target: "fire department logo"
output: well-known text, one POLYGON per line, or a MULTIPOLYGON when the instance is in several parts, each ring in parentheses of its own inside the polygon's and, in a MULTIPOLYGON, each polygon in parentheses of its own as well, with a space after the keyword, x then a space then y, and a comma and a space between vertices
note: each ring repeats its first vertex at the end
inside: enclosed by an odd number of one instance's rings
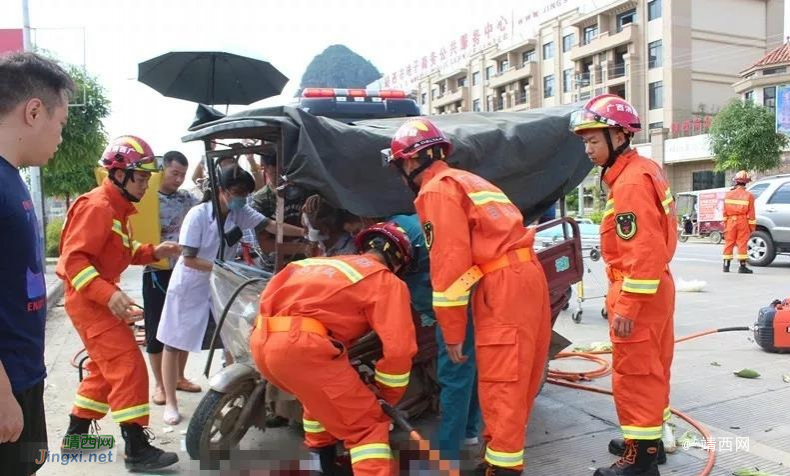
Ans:
POLYGON ((624 240, 631 240, 635 235, 637 230, 636 217, 633 212, 628 212, 615 215, 616 232, 618 236, 624 240))
POLYGON ((426 222, 423 227, 426 244, 427 249, 430 250, 432 246, 434 239, 434 230, 433 226, 431 222, 426 222))

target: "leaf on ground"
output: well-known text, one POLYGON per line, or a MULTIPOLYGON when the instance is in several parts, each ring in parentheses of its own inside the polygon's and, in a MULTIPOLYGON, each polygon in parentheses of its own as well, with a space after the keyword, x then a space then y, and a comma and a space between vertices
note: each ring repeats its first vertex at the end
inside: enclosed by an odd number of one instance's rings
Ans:
POLYGON ((769 473, 763 472, 756 468, 752 469, 750 468, 741 468, 732 473, 733 476, 777 476, 769 473))
POLYGON ((782 377, 783 382, 788 383, 790 383, 790 374, 783 374, 782 377))
POLYGON ((737 372, 732 372, 737 376, 743 378, 747 378, 751 379, 760 377, 760 373, 752 369, 746 368, 743 369, 737 372))
POLYGON ((710 365, 713 366, 719 367, 722 365, 719 362, 715 361, 713 362, 711 362, 710 365))

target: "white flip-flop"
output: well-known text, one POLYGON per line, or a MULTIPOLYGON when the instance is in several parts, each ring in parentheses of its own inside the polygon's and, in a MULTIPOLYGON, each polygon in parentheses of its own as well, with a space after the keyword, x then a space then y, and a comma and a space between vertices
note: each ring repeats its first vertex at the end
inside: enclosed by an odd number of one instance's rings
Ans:
POLYGON ((163 418, 164 422, 168 425, 175 425, 179 424, 181 420, 181 416, 177 409, 173 409, 166 406, 163 413, 163 418))

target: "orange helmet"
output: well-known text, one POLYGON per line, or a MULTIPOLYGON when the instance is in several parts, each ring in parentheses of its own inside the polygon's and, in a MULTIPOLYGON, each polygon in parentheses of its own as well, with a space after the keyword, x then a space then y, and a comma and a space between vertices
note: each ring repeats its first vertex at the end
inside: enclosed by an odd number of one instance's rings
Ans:
POLYGON ((385 222, 377 223, 366 228, 359 232, 355 238, 355 244, 358 251, 362 253, 374 248, 383 254, 388 267, 394 272, 399 264, 400 265, 399 272, 405 271, 413 258, 413 249, 410 241, 404 229, 398 226, 395 222, 385 222))
POLYGON ((734 176, 732 180, 734 184, 739 185, 744 185, 748 184, 751 180, 746 170, 739 170, 734 176))
POLYGON ((573 113, 570 122, 571 132, 578 133, 583 130, 618 127, 631 134, 641 131, 641 124, 636 109, 629 103, 617 95, 611 94, 603 94, 590 99, 583 108, 573 113))
POLYGON ((424 118, 414 118, 407 121, 397 130, 391 142, 391 148, 382 150, 382 158, 385 166, 397 160, 413 159, 422 150, 430 149, 429 153, 437 146, 440 150, 440 156, 430 158, 445 159, 452 152, 452 146, 449 140, 441 130, 429 120, 424 118))
POLYGON ((108 170, 118 169, 130 171, 138 170, 136 171, 156 172, 162 169, 161 158, 155 156, 152 149, 147 142, 135 136, 128 135, 119 137, 110 142, 103 153, 98 164, 108 170))

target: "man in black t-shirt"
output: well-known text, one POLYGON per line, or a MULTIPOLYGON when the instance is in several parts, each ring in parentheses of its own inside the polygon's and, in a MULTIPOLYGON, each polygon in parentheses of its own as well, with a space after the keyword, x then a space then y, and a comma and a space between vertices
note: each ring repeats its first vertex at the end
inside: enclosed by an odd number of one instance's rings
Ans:
POLYGON ((68 96, 74 91, 74 84, 66 72, 56 64, 34 53, 15 53, 0 57, 0 184, 0 247, 3 251, 3 258, 0 262, 0 382, 0 460, 2 464, 2 474, 10 476, 27 476, 34 473, 42 466, 48 449, 43 394, 46 371, 44 363, 44 340, 46 312, 46 287, 42 256, 43 245, 32 200, 19 171, 21 167, 43 166, 52 158, 61 142, 61 133, 68 116, 68 96))

